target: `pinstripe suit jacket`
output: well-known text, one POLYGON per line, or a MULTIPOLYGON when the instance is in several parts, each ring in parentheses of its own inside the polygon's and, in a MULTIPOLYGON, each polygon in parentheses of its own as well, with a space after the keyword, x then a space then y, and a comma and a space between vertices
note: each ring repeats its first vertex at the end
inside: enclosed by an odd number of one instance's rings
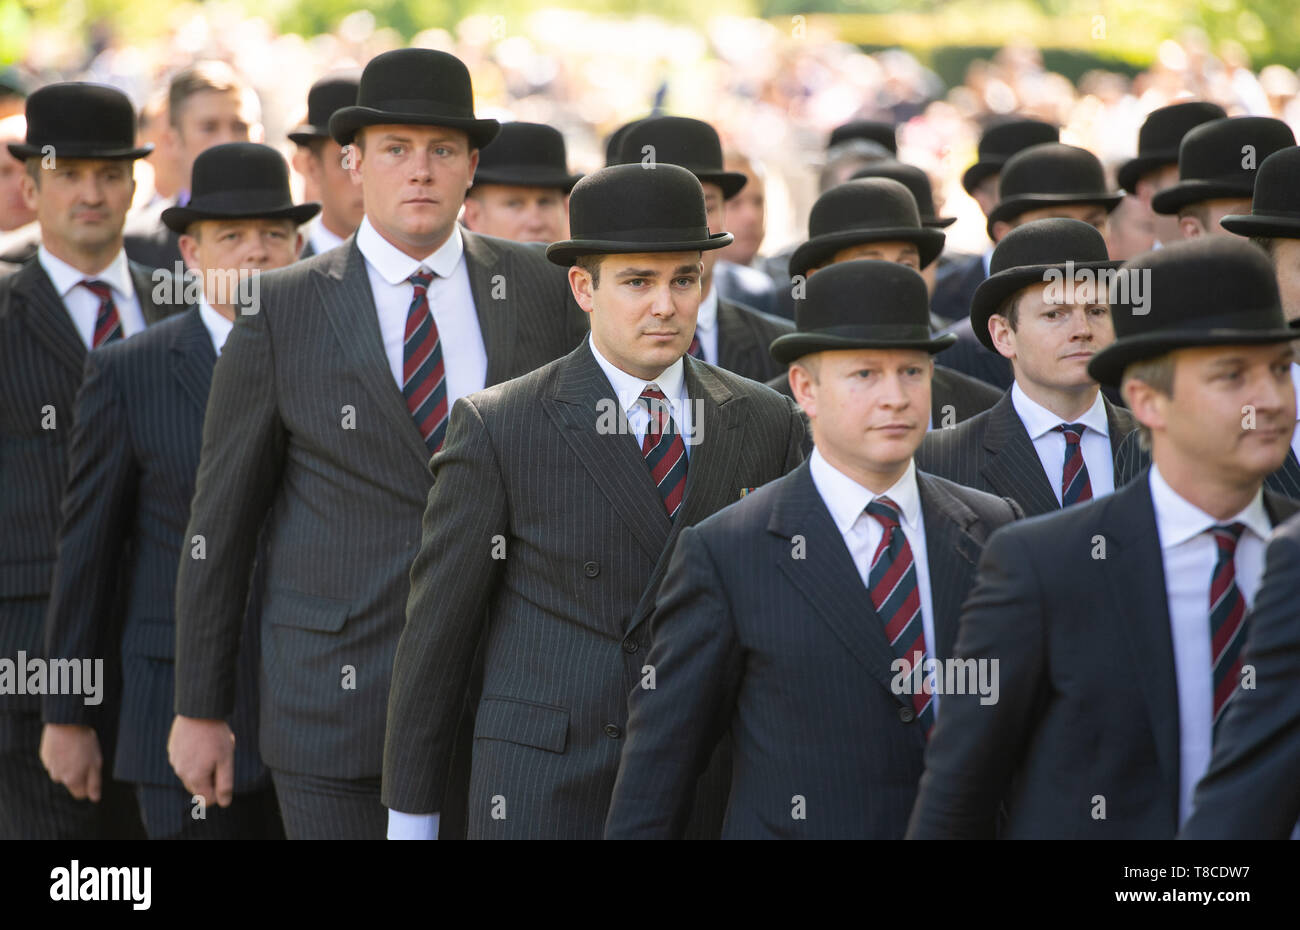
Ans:
MULTIPOLYGON (((10 599, 48 598, 54 568, 61 499, 67 472, 69 438, 73 427, 76 393, 82 380, 87 350, 69 314, 39 261, 32 258, 16 273, 0 279, 0 528, 0 604, 10 599), (43 428, 48 411, 54 418, 54 428, 43 428)), ((41 654, 43 641, 40 615, 27 611, 23 622, 12 623, 0 615, 0 656, 15 656, 20 649, 33 656, 41 654)), ((130 272, 146 323, 153 324, 181 308, 157 301, 150 270, 131 262, 130 272)), ((0 712, 36 710, 40 707, 37 695, 0 697, 0 712)))
MULTIPOLYGON (((1139 433, 1135 430, 1117 447, 1115 462, 1115 488, 1128 483, 1146 470, 1151 462, 1150 452, 1141 448, 1139 433)), ((1283 466, 1265 479, 1265 488, 1290 499, 1300 501, 1300 462, 1293 451, 1289 451, 1283 466)))
MULTIPOLYGON (((615 395, 586 341, 569 356, 516 381, 461 399, 454 407, 445 447, 432 461, 436 480, 425 512, 423 543, 411 571, 411 595, 394 671, 385 749, 383 799, 389 808, 414 813, 438 811, 443 802, 450 748, 475 645, 484 634, 483 692, 477 710, 469 791, 468 833, 471 838, 600 838, 617 768, 628 693, 640 679, 649 641, 648 617, 679 531, 787 472, 801 460, 802 422, 792 403, 761 385, 687 356, 684 379, 700 441, 691 451, 684 502, 671 522, 633 436, 601 429, 598 419, 615 395), (494 798, 502 798, 505 817, 493 818, 494 798)), ((698 814, 702 823, 719 816, 721 784, 698 814)))
MULTIPOLYGON (((380 774, 385 714, 393 657, 404 620, 411 562, 420 544, 420 518, 432 479, 428 452, 388 366, 363 257, 351 236, 341 247, 261 276, 260 312, 239 315, 213 374, 203 432, 202 451, 186 538, 205 537, 206 559, 182 558, 177 583, 176 712, 187 716, 224 719, 234 710, 235 656, 258 532, 265 520, 266 586, 262 606, 262 673, 259 691, 261 751, 267 767, 332 778, 370 778, 380 774)), ((487 355, 489 385, 524 373, 563 354, 579 342, 587 322, 569 294, 566 274, 536 250, 494 238, 463 232, 470 285, 487 355)))
MULTIPOLYGON (((1060 510, 1060 505, 1027 432, 1014 407, 1009 390, 997 404, 985 412, 950 428, 934 430, 928 433, 917 454, 917 467, 966 486, 1015 499, 1029 517, 1060 510)), ((1125 436, 1136 428, 1136 422, 1128 411, 1114 406, 1103 397, 1108 422, 1110 443, 1114 455, 1125 436)), ((1117 464, 1114 483, 1116 488, 1122 486, 1117 464)))
MULTIPOLYGON (((896 693, 895 654, 852 558, 805 465, 682 534, 653 615, 654 644, 646 662, 656 670, 655 690, 636 688, 630 696, 629 732, 605 832, 608 838, 675 838, 681 833, 698 772, 729 728, 733 770, 723 838, 902 838, 923 766, 924 738, 916 723, 910 695, 896 693), (803 818, 793 816, 795 795, 803 798, 803 818), (791 557, 800 538, 803 554, 791 557)), ((934 658, 951 657, 961 604, 974 581, 976 561, 990 532, 1021 516, 1016 504, 918 472, 934 618, 934 658)))
POLYGON ((753 380, 765 382, 783 372, 785 367, 773 359, 769 351, 770 344, 777 337, 794 330, 793 324, 782 318, 763 313, 727 300, 719 299, 717 313, 718 339, 718 366, 753 380))
MULTIPOLYGON (((52 594, 46 621, 46 655, 53 657, 102 656, 121 652, 124 678, 114 775, 124 781, 182 787, 167 759, 166 744, 173 717, 174 673, 174 611, 177 565, 189 546, 184 535, 198 466, 204 413, 216 353, 197 309, 190 309, 130 339, 95 350, 87 356, 85 379, 77 398, 77 421, 71 436, 69 472, 52 594), (117 592, 123 588, 127 602, 120 640, 104 622, 117 592)), ((256 629, 243 643, 235 705, 230 721, 239 747, 256 746, 256 629)), ((42 703, 46 722, 91 725, 90 714, 79 696, 46 696, 42 703)), ((236 791, 248 790, 265 774, 254 750, 236 754, 236 791)))

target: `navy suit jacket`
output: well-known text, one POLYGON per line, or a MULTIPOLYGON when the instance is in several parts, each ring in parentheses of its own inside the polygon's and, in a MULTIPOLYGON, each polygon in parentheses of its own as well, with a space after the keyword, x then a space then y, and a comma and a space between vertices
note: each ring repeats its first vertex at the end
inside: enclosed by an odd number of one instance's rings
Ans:
MULTIPOLYGON (((909 697, 893 688, 895 654, 849 552, 817 490, 807 463, 683 533, 656 601, 648 665, 655 670, 655 689, 636 686, 630 694, 629 732, 606 824, 606 838, 676 838, 684 831, 697 781, 719 742, 731 744, 733 768, 722 838, 899 838, 903 834, 922 768, 924 741, 909 697)), ((951 656, 961 603, 973 582, 976 560, 991 531, 1021 516, 1015 504, 918 472, 933 602, 936 658, 951 656)))
MULTIPOLYGON (((1115 487, 1128 483, 1147 469, 1151 461, 1149 451, 1141 449, 1139 433, 1135 431, 1122 441, 1116 450, 1115 467, 1115 487)), ((1291 450, 1282 466, 1265 480, 1265 488, 1290 499, 1300 501, 1300 461, 1291 450)))
POLYGON ((936 282, 935 290, 931 298, 931 312, 945 321, 957 321, 969 316, 971 303, 975 290, 986 277, 982 255, 976 254, 961 262, 955 262, 948 268, 943 269, 936 282))

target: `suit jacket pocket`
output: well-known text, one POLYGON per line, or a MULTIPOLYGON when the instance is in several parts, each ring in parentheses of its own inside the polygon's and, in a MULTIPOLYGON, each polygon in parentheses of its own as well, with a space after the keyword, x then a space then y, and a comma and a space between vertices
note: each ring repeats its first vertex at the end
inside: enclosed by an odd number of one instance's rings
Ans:
POLYGON ((342 629, 351 609, 349 602, 302 593, 283 588, 270 588, 266 593, 262 609, 264 617, 271 624, 329 633, 337 633, 342 629))
POLYGON ((566 749, 569 713, 565 708, 512 698, 484 695, 478 707, 473 738, 505 741, 561 754, 566 749))

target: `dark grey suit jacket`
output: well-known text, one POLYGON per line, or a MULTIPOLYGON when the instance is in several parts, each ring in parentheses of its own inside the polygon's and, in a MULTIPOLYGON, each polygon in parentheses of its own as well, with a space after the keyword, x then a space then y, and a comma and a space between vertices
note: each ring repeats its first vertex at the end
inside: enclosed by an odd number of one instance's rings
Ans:
POLYGON ((1300 817, 1300 517, 1292 517, 1275 530, 1266 549, 1264 574, 1248 619, 1248 635, 1242 656, 1243 666, 1254 666, 1256 686, 1252 689, 1242 688, 1236 693, 1220 723, 1211 764, 1195 791, 1192 813, 1178 836, 1188 839, 1289 839, 1300 817))
MULTIPOLYGON (((1000 805, 1004 808, 1001 838, 1112 839, 1172 839, 1177 831, 1180 775, 1178 694, 1162 557, 1147 476, 1105 497, 1002 528, 988 540, 978 570, 978 581, 963 609, 955 651, 957 658, 999 663, 999 700, 983 706, 977 696, 953 695, 944 697, 908 831, 908 838, 993 838, 1000 805), (1105 801, 1105 817, 1097 817, 1098 796, 1105 801)), ((1274 526, 1294 513, 1298 504, 1266 491, 1264 502, 1274 526)))
MULTIPOLYGON (((932 430, 926 437, 917 453, 918 468, 970 487, 1015 499, 1029 517, 1060 510, 1060 505, 1027 432, 1015 410, 1009 390, 991 409, 951 428, 932 430)), ((1112 453, 1116 454, 1122 440, 1136 428, 1136 422, 1126 410, 1115 407, 1103 397, 1107 416, 1112 453)), ((1114 484, 1117 489, 1123 485, 1116 465, 1114 484)))
MULTIPOLYGON (((904 833, 923 767, 924 737, 915 722, 911 695, 896 693, 895 653, 854 563, 805 463, 785 478, 769 484, 682 534, 652 616, 653 646, 646 662, 656 670, 655 689, 636 687, 631 691, 628 734, 606 827, 606 838, 679 838, 683 832, 697 781, 718 742, 729 738, 734 762, 722 838, 810 838, 899 839, 904 833), (803 798, 802 818, 793 816, 792 796, 803 798)), ((1020 516, 1016 504, 918 472, 935 630, 934 659, 952 656, 961 604, 975 579, 975 564, 990 532, 1020 516)))
POLYGON ((946 322, 955 322, 969 317, 971 304, 975 291, 985 278, 983 255, 976 254, 943 269, 937 278, 935 290, 931 298, 931 312, 946 322))
POLYGON ((179 249, 179 235, 162 222, 161 215, 164 210, 177 204, 173 198, 165 200, 160 199, 127 219, 124 231, 125 249, 132 260, 148 267, 161 268, 174 272, 178 262, 183 266, 183 258, 179 249))
MULTIPOLYGON (((628 693, 641 677, 649 642, 648 617, 678 534, 689 526, 798 465, 803 425, 791 402, 758 384, 687 356, 684 373, 700 442, 691 449, 685 498, 674 521, 669 520, 634 436, 601 428, 602 410, 621 416, 612 388, 586 342, 567 357, 516 381, 461 399, 454 407, 445 446, 432 464, 436 480, 425 513, 422 545, 411 570, 411 597, 394 670, 384 761, 383 803, 409 813, 436 812, 443 806, 451 747, 476 645, 484 637, 482 699, 478 703, 469 791, 468 835, 472 838, 600 838, 621 752, 628 693)), ((710 792, 715 833, 722 791, 710 792)))
POLYGON ((716 287, 720 298, 769 314, 774 311, 776 303, 776 285, 768 275, 758 269, 720 260, 715 265, 713 275, 713 286, 716 287))
MULTIPOLYGON (((74 421, 76 393, 82 381, 87 351, 69 314, 38 259, 31 259, 17 272, 0 280, 0 528, 0 656, 14 657, 20 649, 32 657, 43 654, 42 613, 27 611, 14 613, 15 621, 2 608, 5 601, 31 598, 48 599, 55 562, 61 500, 68 468, 68 448, 74 421), (47 407, 54 419, 54 428, 44 429, 47 407)), ((155 292, 150 270, 131 263, 130 272, 146 324, 155 323, 181 308, 154 300, 155 292)), ((16 711, 29 712, 39 709, 38 695, 0 696, 0 713, 16 711)))
POLYGON ((778 336, 794 331, 794 325, 788 321, 724 299, 719 299, 717 314, 718 340, 718 366, 753 380, 765 382, 783 372, 785 367, 773 359, 769 350, 771 344, 778 336))
MULTIPOLYGON (((1148 468, 1151 461, 1150 452, 1141 448, 1140 435, 1136 430, 1125 438, 1116 451, 1115 487, 1128 483, 1148 468)), ((1290 499, 1300 501, 1300 462, 1293 451, 1289 451, 1283 466, 1269 476, 1265 481, 1265 488, 1290 499)))
MULTIPOLYGON (((268 767, 333 778, 368 778, 380 774, 384 723, 392 662, 404 620, 411 562, 420 544, 420 519, 432 480, 428 453, 387 364, 363 256, 352 238, 335 250, 261 276, 260 312, 239 316, 213 374, 187 539, 205 538, 206 558, 182 558, 177 585, 176 712, 189 717, 224 718, 234 709, 235 654, 259 529, 266 523, 266 590, 262 608, 261 750, 268 767)), ((571 297, 565 273, 536 250, 490 237, 462 232, 471 288, 488 360, 486 381, 491 385, 525 373, 572 349, 587 326, 571 297), (493 287, 504 281, 503 299, 493 299, 493 287)))

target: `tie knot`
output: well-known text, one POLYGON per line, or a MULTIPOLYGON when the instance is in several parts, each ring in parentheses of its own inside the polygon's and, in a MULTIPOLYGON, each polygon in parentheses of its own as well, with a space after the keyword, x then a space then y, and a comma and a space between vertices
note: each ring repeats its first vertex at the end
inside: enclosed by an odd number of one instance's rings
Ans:
POLYGON ((101 280, 84 280, 78 283, 92 292, 96 297, 102 301, 110 300, 111 294, 111 289, 109 285, 101 280))
POLYGON ((1062 432, 1068 444, 1075 444, 1079 443, 1086 426, 1080 423, 1060 423, 1052 429, 1062 432))
POLYGON ((666 401, 666 397, 656 384, 651 383, 646 385, 640 395, 641 400, 666 401))
POLYGON ((1240 522, 1235 522, 1227 525, 1217 525, 1209 528, 1220 551, 1226 554, 1233 554, 1246 525, 1240 522))
POLYGON ((888 529, 899 526, 901 513, 900 509, 897 504, 887 497, 882 496, 870 501, 866 507, 866 512, 877 520, 888 529))
POLYGON ((427 290, 433 278, 437 277, 436 273, 421 267, 407 279, 413 284, 417 294, 427 290))

